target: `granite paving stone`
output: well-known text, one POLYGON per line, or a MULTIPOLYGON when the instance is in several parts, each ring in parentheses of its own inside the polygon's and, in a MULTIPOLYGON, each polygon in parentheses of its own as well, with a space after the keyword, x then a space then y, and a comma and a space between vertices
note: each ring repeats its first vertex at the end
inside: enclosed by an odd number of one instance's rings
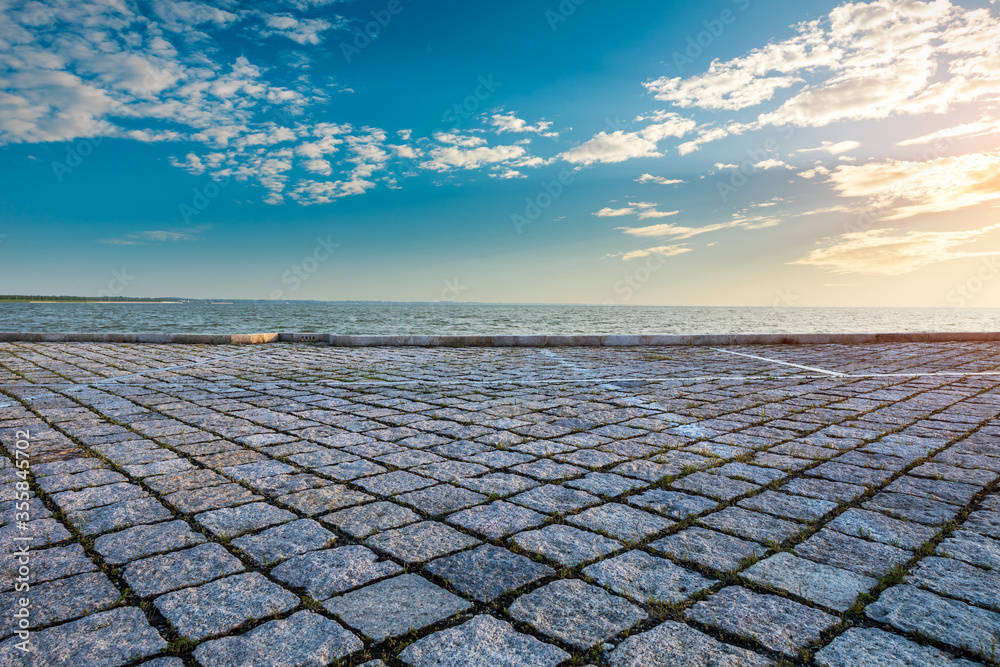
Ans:
POLYGON ((412 507, 430 516, 435 516, 451 512, 487 502, 487 496, 459 487, 448 484, 440 484, 435 486, 396 496, 396 500, 412 507))
POLYGON ((370 493, 380 496, 390 496, 417 490, 435 484, 435 480, 424 477, 405 471, 394 471, 357 480, 356 483, 370 493))
POLYGON ((669 560, 655 557, 641 551, 631 551, 616 557, 598 562, 583 569, 582 574, 592 579, 598 584, 617 594, 627 597, 641 604, 648 604, 668 602, 679 602, 713 585, 715 581, 675 564, 669 560))
POLYGON ((863 504, 864 508, 883 512, 898 519, 916 522, 933 526, 940 526, 952 520, 957 514, 958 508, 953 505, 932 499, 901 493, 882 492, 863 504))
POLYGON ((776 518, 769 515, 751 511, 738 507, 729 507, 701 518, 699 522, 708 527, 766 544, 777 545, 802 531, 803 526, 790 521, 776 518))
POLYGON ((130 563, 125 569, 123 575, 131 590, 139 597, 155 596, 174 590, 196 586, 221 577, 241 572, 245 569, 242 563, 218 544, 208 543, 158 556, 154 556, 130 563))
POLYGON ((388 501, 381 501, 342 510, 325 515, 320 518, 322 522, 343 531, 356 539, 360 539, 379 532, 395 528, 420 521, 420 516, 411 510, 388 501))
POLYGON ((32 429, 32 493, 28 524, 0 512, 0 551, 22 551, 31 536, 27 564, 0 568, 0 584, 9 590, 21 575, 45 605, 29 622, 42 651, 23 664, 180 667, 181 665, 983 665, 992 661, 1000 638, 1000 362, 994 341, 625 346, 624 336, 591 337, 592 348, 564 345, 568 338, 498 339, 506 347, 454 347, 455 339, 391 337, 377 340, 334 339, 335 345, 269 342, 265 353, 230 357, 223 347, 168 343, 0 342, 0 503, 16 501, 18 480, 11 455, 18 429, 32 429), (903 577, 874 600, 866 595, 886 575, 903 577), (163 639, 195 638, 201 645, 176 642, 168 653, 163 639), (351 348, 342 342, 393 343, 351 348))
POLYGON ((262 497, 237 484, 231 483, 178 491, 164 496, 164 501, 171 505, 176 511, 185 514, 195 514, 217 509, 261 501, 262 497))
POLYGON ((194 658, 204 667, 307 667, 315 665, 327 665, 359 651, 365 647, 360 639, 331 619, 309 611, 300 611, 285 619, 267 622, 242 635, 225 637, 203 643, 194 650, 194 658))
POLYGON ((963 529, 996 539, 1000 539, 1000 512, 992 511, 980 510, 970 514, 963 525, 963 529))
POLYGON ((94 549, 110 564, 118 565, 147 556, 188 547, 205 542, 205 538, 200 534, 193 531, 185 522, 177 520, 165 523, 137 526, 113 533, 102 535, 95 540, 94 549))
POLYGON ((402 567, 390 560, 383 560, 375 553, 363 546, 351 545, 336 548, 309 552, 289 559, 271 570, 270 577, 293 588, 303 589, 308 596, 320 601, 379 579, 402 573, 402 567))
POLYGON ((532 510, 500 500, 486 505, 482 505, 455 513, 445 518, 448 523, 461 527, 491 539, 500 539, 520 531, 538 526, 546 520, 546 516, 532 510))
POLYGON ((832 502, 852 502, 866 493, 866 488, 861 485, 827 480, 818 478, 798 477, 787 482, 778 488, 783 492, 815 498, 832 502))
POLYGON ((300 602, 298 597, 274 584, 258 573, 246 573, 223 578, 197 587, 187 588, 165 594, 155 599, 154 604, 158 611, 167 619, 180 635, 195 640, 228 632, 250 620, 260 619, 290 610, 300 602))
POLYGON ((880 578, 899 566, 903 565, 913 556, 909 552, 899 548, 850 536, 824 528, 793 549, 796 554, 811 560, 873 577, 880 578))
POLYGON ((105 468, 96 468, 71 474, 61 475, 54 475, 39 477, 37 481, 39 488, 50 494, 68 490, 78 490, 90 487, 94 487, 121 482, 127 482, 126 478, 119 473, 105 468))
POLYGON ((975 605, 1000 611, 1000 572, 985 569, 951 558, 932 557, 923 558, 906 578, 907 583, 926 588, 946 596, 963 600, 975 605))
POLYGON ((210 511, 195 515, 194 520, 217 537, 226 539, 236 537, 260 529, 295 520, 296 514, 265 502, 258 502, 234 507, 228 507, 210 511))
POLYGON ((518 533, 509 539, 510 543, 530 553, 542 556, 567 567, 571 567, 592 561, 612 553, 622 548, 623 544, 615 540, 569 526, 556 524, 540 529, 518 533))
MULTIPOLYGON (((35 628, 79 617, 108 608, 120 598, 120 592, 111 582, 106 575, 100 572, 89 572, 65 578, 48 581, 31 587, 27 597, 31 601, 29 627, 35 628)), ((3 609, 3 623, 0 627, 0 638, 14 634, 18 627, 13 622, 15 610, 19 608, 14 594, 6 594, 0 604, 3 609)))
POLYGON ((706 626, 716 628, 734 636, 751 638, 766 648, 795 658, 799 651, 821 641, 821 633, 837 624, 840 618, 780 596, 756 593, 739 586, 729 586, 689 608, 684 615, 706 626))
POLYGON ((457 627, 443 630, 423 638, 407 647, 399 656, 403 662, 414 667, 540 667, 555 667, 571 657, 568 653, 557 647, 516 631, 512 625, 484 613, 457 627))
POLYGON ((627 498, 628 503, 634 506, 652 510, 673 519, 680 520, 699 514, 715 507, 718 503, 707 498, 674 491, 669 491, 662 489, 655 489, 627 498))
POLYGON ((80 511, 138 498, 148 495, 141 487, 125 482, 121 482, 74 491, 66 491, 52 495, 52 501, 64 512, 80 511))
POLYGON ((924 543, 933 538, 937 531, 931 527, 896 519, 877 512, 852 508, 839 515, 825 526, 828 528, 852 536, 860 537, 912 551, 917 549, 924 543))
POLYGON ((851 628, 815 653, 815 664, 825 667, 855 667, 859 665, 874 667, 976 667, 977 663, 955 657, 932 646, 918 644, 903 637, 875 628, 851 628))
POLYGON ((411 629, 418 630, 465 611, 472 607, 469 603, 415 574, 403 574, 330 599, 323 606, 344 623, 376 641, 407 634, 411 629))
POLYGON ((564 485, 568 487, 585 491, 602 497, 611 498, 646 487, 648 483, 609 473, 592 472, 581 478, 569 480, 564 485))
MULTIPOLYGON (((27 581, 29 585, 96 570, 96 566, 84 551, 81 545, 73 543, 66 546, 46 548, 30 551, 27 581)), ((20 563, 21 555, 9 552, 4 560, 11 565, 0 568, 0 585, 5 591, 12 592, 17 579, 22 576, 14 565, 20 563)))
POLYGON ((510 498, 509 502, 516 503, 547 514, 563 514, 595 505, 601 502, 599 498, 584 491, 551 484, 547 484, 526 491, 510 498))
POLYGON ((628 630, 646 618, 647 614, 640 608, 624 599, 608 593, 600 588, 576 579, 566 579, 553 582, 520 597, 508 608, 508 615, 517 622, 529 624, 543 634, 561 641, 580 650, 588 649, 628 630))
POLYGON ((760 488, 760 486, 755 484, 728 477, 700 472, 696 472, 672 483, 671 488, 695 493, 719 500, 730 500, 760 488))
POLYGON ((797 496, 769 490, 755 496, 741 500, 736 504, 740 507, 770 514, 781 517, 806 521, 815 521, 839 506, 834 502, 801 496, 797 496))
POLYGON ((1000 571, 1000 541, 971 532, 958 529, 938 545, 935 554, 941 556, 955 558, 986 569, 1000 571))
POLYGON ((540 483, 530 478, 510 473, 491 473, 480 477, 458 480, 458 485, 480 493, 505 497, 539 486, 540 483))
POLYGON ((721 572, 730 572, 740 568, 749 559, 762 556, 767 552, 766 548, 759 544, 714 531, 694 526, 649 544, 651 549, 683 561, 690 561, 721 572))
POLYGON ((332 485, 323 487, 304 490, 278 497, 277 501, 282 504, 291 507, 297 511, 310 516, 354 506, 373 500, 371 496, 348 488, 342 485, 332 485))
POLYGON ((1000 641, 1000 614, 941 596, 906 584, 887 588, 875 602, 868 605, 865 610, 866 615, 873 620, 888 624, 904 632, 918 631, 922 634, 944 644, 969 651, 992 660, 1000 641))
POLYGON ((568 523, 610 536, 627 544, 640 542, 669 528, 674 522, 629 506, 616 503, 608 503, 584 511, 567 519, 568 523))
POLYGON ((777 663, 750 650, 721 642, 682 623, 667 620, 651 630, 630 636, 611 652, 609 662, 610 667, 775 667, 777 663))
POLYGON ((374 549, 385 552, 405 563, 420 563, 480 544, 479 540, 464 534, 440 522, 424 521, 374 535, 365 540, 365 544, 374 549))
POLYGON ((321 526, 317 521, 310 519, 301 519, 267 529, 257 534, 248 535, 232 540, 231 545, 257 566, 265 566, 274 565, 290 557, 329 546, 336 541, 335 535, 321 526))
POLYGON ((741 576, 760 585, 786 591, 819 605, 842 612, 850 608, 860 594, 869 592, 878 583, 876 579, 845 570, 817 563, 797 557, 787 552, 781 552, 751 566, 743 572, 741 576))
POLYGON ((24 654, 14 646, 22 640, 18 637, 12 637, 0 644, 0 658, 5 666, 42 667, 70 666, 75 667, 120 667, 136 660, 159 653, 167 648, 167 643, 149 623, 140 608, 125 606, 90 615, 84 618, 33 633, 31 641, 35 649, 24 654))
POLYGON ((140 524, 169 520, 174 516, 164 505, 154 498, 141 498, 67 514, 67 520, 85 535, 96 535, 140 524))
POLYGON ((155 493, 166 495, 178 492, 226 483, 229 482, 226 478, 211 470, 205 469, 198 469, 152 477, 144 479, 143 483, 155 493))
POLYGON ((457 590, 482 602, 488 602, 515 590, 556 574, 552 568, 505 549, 491 545, 482 545, 473 549, 432 561, 426 565, 427 571, 448 581, 457 590))
POLYGON ((899 478, 885 488, 888 492, 904 493, 960 506, 968 504, 976 493, 980 492, 981 486, 956 482, 909 476, 908 475, 899 478))

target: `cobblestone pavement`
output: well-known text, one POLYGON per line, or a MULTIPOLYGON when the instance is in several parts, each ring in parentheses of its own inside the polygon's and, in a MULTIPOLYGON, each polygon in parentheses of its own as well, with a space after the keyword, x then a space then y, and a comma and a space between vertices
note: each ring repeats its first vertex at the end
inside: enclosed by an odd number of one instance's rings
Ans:
POLYGON ((0 344, 0 540, 6 555, 1 564, 0 666, 327 666, 498 667, 816 664, 825 666, 997 664, 1000 639, 1000 350, 996 343, 664 348, 351 349, 281 344, 257 348, 148 345, 0 344), (31 653, 20 651, 19 624, 30 628, 31 653), (31 497, 17 517, 14 505, 22 491, 31 497), (17 476, 28 460, 27 485, 17 476))

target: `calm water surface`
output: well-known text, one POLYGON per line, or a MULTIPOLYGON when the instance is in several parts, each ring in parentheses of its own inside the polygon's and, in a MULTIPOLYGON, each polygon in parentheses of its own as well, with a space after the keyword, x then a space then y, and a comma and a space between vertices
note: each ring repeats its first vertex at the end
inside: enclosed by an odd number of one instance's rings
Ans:
POLYGON ((363 304, 315 302, 269 302, 237 301, 230 303, 127 303, 105 304, 81 303, 0 303, 0 331, 43 332, 142 332, 191 333, 312 332, 343 334, 393 335, 532 334, 655 334, 979 331, 1000 331, 1000 309, 686 307, 433 304, 363 304))

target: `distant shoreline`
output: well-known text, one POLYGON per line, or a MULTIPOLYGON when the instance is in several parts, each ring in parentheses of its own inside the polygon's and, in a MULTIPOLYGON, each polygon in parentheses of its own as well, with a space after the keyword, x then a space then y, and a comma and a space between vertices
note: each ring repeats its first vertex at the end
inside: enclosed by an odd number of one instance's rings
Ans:
POLYGON ((83 303, 92 304, 178 304, 186 303, 183 301, 156 301, 134 300, 116 300, 112 301, 96 300, 26 300, 0 299, 0 303, 15 303, 38 304, 79 304, 83 303))

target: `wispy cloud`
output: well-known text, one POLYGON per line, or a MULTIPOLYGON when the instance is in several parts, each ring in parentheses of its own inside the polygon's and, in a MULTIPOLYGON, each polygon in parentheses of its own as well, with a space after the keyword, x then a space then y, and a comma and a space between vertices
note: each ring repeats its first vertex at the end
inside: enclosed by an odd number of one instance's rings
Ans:
POLYGON ((824 141, 819 147, 803 149, 798 150, 799 153, 817 152, 825 152, 833 155, 837 155, 855 150, 861 146, 861 143, 853 140, 847 140, 838 142, 824 141))
POLYGON ((531 133, 538 134, 545 137, 557 137, 558 133, 551 130, 552 122, 548 121, 540 121, 533 125, 529 124, 525 121, 519 118, 513 113, 505 114, 494 114, 491 119, 491 125, 496 128, 497 133, 511 132, 514 133, 531 133))
POLYGON ((117 245, 146 245, 167 243, 199 241, 203 238, 201 234, 210 229, 210 225, 203 225, 196 228, 184 230, 148 230, 127 234, 121 237, 101 239, 97 242, 104 244, 117 245))
POLYGON ((622 253, 619 256, 626 261, 647 257, 653 255, 668 256, 674 256, 693 251, 688 247, 680 245, 669 245, 667 246, 659 246, 622 253))
POLYGON ((606 207, 594 213, 595 216, 602 217, 620 217, 630 215, 636 215, 640 220, 644 219, 669 217, 679 214, 678 210, 668 211, 658 211, 656 203, 646 202, 641 202, 618 208, 606 207))
POLYGON ((813 250, 805 257, 794 261, 789 264, 814 266, 838 273, 877 274, 893 276, 909 273, 931 264, 957 259, 1000 255, 1000 250, 957 250, 963 246, 978 239, 990 232, 1000 229, 1000 225, 994 225, 975 230, 935 232, 919 231, 901 231, 897 229, 882 229, 844 234, 825 247, 813 250))
POLYGON ((672 179, 660 176, 655 176, 644 172, 639 178, 635 179, 635 182, 646 184, 651 183, 661 185, 673 185, 686 183, 685 181, 680 179, 672 179))
POLYGON ((858 165, 842 165, 830 174, 830 180, 843 197, 867 197, 869 208, 878 212, 878 218, 885 220, 900 220, 922 214, 951 211, 981 204, 1000 201, 1000 150, 987 153, 976 153, 945 157, 924 161, 907 161, 889 160, 858 165))
POLYGON ((681 107, 731 112, 761 106, 773 100, 779 91, 790 91, 775 109, 762 111, 751 123, 733 121, 723 127, 702 130, 698 138, 679 147, 681 154, 689 153, 705 143, 766 126, 824 127, 833 123, 929 113, 943 113, 962 104, 995 98, 1000 91, 1000 79, 995 75, 996 36, 1000 30, 1000 20, 987 9, 968 9, 944 0, 925 2, 914 0, 876 0, 872 2, 848 2, 834 9, 824 18, 797 24, 794 37, 764 45, 742 57, 712 63, 706 73, 690 77, 661 77, 644 84, 656 99, 681 107))

